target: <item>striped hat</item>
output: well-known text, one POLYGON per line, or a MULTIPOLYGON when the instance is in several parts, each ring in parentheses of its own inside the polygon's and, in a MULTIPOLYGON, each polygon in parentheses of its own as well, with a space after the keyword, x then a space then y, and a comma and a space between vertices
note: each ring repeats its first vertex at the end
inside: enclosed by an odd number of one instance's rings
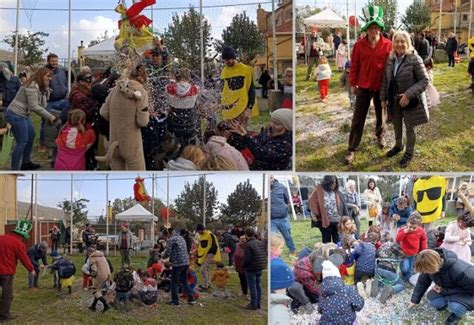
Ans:
POLYGON ((362 28, 361 30, 365 32, 369 27, 371 25, 375 23, 376 24, 380 27, 383 32, 385 28, 383 21, 383 14, 384 16, 383 8, 379 6, 371 6, 373 5, 366 7, 363 9, 363 13, 365 20, 365 24, 362 28))

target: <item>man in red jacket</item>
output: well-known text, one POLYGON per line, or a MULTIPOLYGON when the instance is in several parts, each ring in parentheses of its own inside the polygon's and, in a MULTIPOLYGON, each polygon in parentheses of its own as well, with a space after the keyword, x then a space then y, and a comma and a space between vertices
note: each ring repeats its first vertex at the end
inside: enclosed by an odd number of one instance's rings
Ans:
POLYGON ((25 220, 19 220, 12 234, 0 235, 0 286, 2 289, 2 294, 0 297, 0 322, 11 320, 17 317, 10 314, 10 309, 13 298, 13 282, 18 259, 19 259, 26 269, 30 272, 32 276, 36 276, 33 266, 27 254, 26 246, 21 237, 25 239, 29 239, 29 233, 32 228, 32 224, 25 220))
POLYGON ((358 149, 362 136, 366 119, 372 98, 374 103, 376 116, 376 134, 378 141, 378 146, 382 149, 385 145, 385 140, 384 138, 386 113, 382 109, 381 102, 379 96, 384 69, 386 60, 392 49, 391 41, 383 37, 380 33, 384 30, 383 15, 383 11, 382 7, 374 6, 369 6, 363 9, 363 13, 366 19, 366 24, 362 27, 362 31, 367 32, 367 37, 358 40, 354 46, 352 54, 349 78, 352 93, 356 95, 356 100, 355 109, 353 115, 349 141, 348 152, 345 158, 346 164, 351 164, 354 158, 354 152, 358 149))

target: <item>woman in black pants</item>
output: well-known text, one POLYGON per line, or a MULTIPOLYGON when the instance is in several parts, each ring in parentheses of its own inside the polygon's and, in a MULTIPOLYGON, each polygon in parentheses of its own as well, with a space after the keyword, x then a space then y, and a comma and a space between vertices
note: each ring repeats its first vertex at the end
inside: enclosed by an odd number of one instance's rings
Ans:
POLYGON ((320 185, 318 185, 309 198, 308 203, 311 214, 312 221, 311 226, 319 228, 322 235, 322 242, 325 243, 331 242, 336 243, 339 241, 337 227, 342 216, 348 216, 348 210, 343 195, 339 190, 338 182, 336 176, 324 176, 324 177, 320 185))

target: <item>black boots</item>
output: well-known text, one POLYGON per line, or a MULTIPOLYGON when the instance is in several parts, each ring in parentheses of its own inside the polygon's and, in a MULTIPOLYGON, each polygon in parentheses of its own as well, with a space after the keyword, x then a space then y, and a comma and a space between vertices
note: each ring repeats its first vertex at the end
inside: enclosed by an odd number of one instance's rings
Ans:
POLYGON ((456 315, 457 314, 451 313, 447 319, 445 324, 448 325, 457 325, 462 318, 461 318, 456 315))

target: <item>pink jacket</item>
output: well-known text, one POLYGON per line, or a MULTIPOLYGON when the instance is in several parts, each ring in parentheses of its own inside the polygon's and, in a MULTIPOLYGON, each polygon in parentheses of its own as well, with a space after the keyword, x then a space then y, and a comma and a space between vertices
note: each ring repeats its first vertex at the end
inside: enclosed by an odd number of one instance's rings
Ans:
POLYGON ((232 161, 236 165, 237 170, 243 170, 248 171, 249 169, 248 165, 245 159, 239 151, 235 148, 229 144, 227 142, 226 138, 219 136, 212 136, 208 141, 206 145, 207 151, 218 156, 224 157, 232 161))
POLYGON ((79 132, 77 128, 66 125, 60 132, 56 141, 58 152, 55 161, 55 170, 85 170, 86 168, 85 154, 89 147, 94 143, 96 138, 94 131, 95 130, 89 129, 83 134, 79 132))
POLYGON ((319 295, 320 293, 320 277, 313 272, 313 266, 311 262, 308 257, 304 257, 299 260, 295 263, 294 270, 295 280, 303 285, 308 290, 312 293, 319 295))

